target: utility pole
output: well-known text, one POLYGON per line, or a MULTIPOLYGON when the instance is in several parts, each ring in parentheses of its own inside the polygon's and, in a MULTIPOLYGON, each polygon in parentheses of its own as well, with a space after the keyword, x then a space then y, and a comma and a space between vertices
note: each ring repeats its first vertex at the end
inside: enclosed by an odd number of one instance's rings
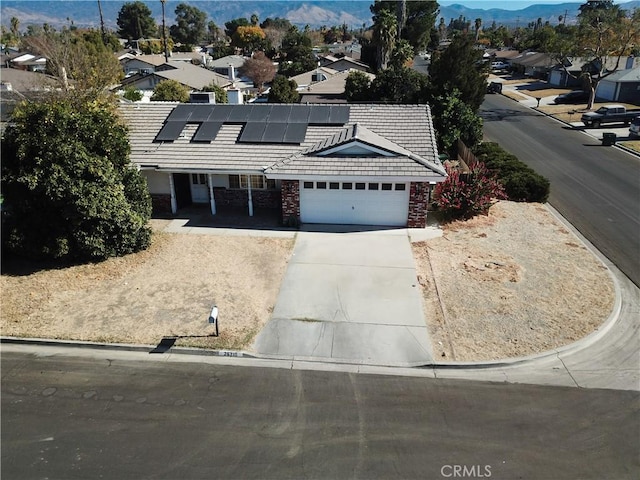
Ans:
POLYGON ((104 23, 103 14, 100 0, 98 0, 99 15, 100 17, 101 33, 103 42, 106 46, 107 41, 106 40, 106 33, 104 23))
POLYGON ((166 34, 165 13, 165 6, 166 0, 160 0, 162 5, 162 31, 163 45, 165 60, 165 62, 168 62, 168 50, 166 34))

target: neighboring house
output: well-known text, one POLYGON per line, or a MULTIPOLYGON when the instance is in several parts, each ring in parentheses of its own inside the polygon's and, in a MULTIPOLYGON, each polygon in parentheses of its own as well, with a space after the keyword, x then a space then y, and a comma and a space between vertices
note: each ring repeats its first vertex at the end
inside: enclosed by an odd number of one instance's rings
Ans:
POLYGON ((620 70, 615 72, 602 79, 599 83, 596 92, 596 96, 602 101, 612 101, 640 105, 640 67, 630 69, 620 70))
MULTIPOLYGON (((579 58, 566 58, 564 66, 560 64, 555 65, 550 71, 548 83, 553 86, 568 87, 581 87, 583 82, 578 78, 584 72, 589 72, 596 75, 600 70, 601 66, 599 62, 595 63, 593 59, 579 58)), ((623 69, 631 69, 640 66, 640 57, 635 57, 631 56, 619 59, 615 56, 610 56, 605 58, 605 72, 615 70, 616 68, 623 69)))
POLYGON ((318 58, 321 67, 326 67, 330 68, 334 70, 341 71, 353 69, 359 70, 364 72, 368 72, 371 70, 369 66, 350 57, 346 56, 339 58, 329 55, 320 55, 318 58))
POLYGON ((231 82, 227 77, 220 75, 201 66, 194 65, 190 63, 181 61, 175 62, 171 61, 157 66, 155 72, 147 74, 141 73, 128 77, 123 80, 120 88, 125 88, 132 87, 138 90, 147 91, 152 91, 159 82, 166 80, 175 80, 193 90, 201 90, 205 87, 214 84, 224 88, 230 86, 231 82))
POLYGON ((255 207, 280 209, 283 222, 383 225, 425 227, 429 196, 434 185, 447 177, 439 160, 429 105, 312 105, 290 104, 203 105, 152 102, 147 104, 121 104, 121 112, 130 127, 131 159, 147 179, 156 212, 176 213, 178 209, 194 203, 209 205, 213 215, 231 206, 247 208, 250 217, 255 207))
MULTIPOLYGON (((347 78, 350 72, 356 70, 345 70, 332 75, 325 80, 310 84, 307 87, 298 89, 300 96, 300 103, 346 103, 345 88, 347 78)), ((369 73, 363 72, 372 82, 375 79, 375 75, 369 73)))
POLYGON ((209 60, 206 67, 221 75, 231 78, 230 75, 236 76, 238 71, 244 64, 247 58, 239 55, 230 55, 214 60, 209 60))
POLYGON ((319 67, 317 68, 300 74, 289 78, 289 80, 294 80, 299 89, 305 88, 311 84, 326 80, 337 73, 339 72, 331 68, 325 67, 319 67))
POLYGON ((39 100, 45 96, 51 91, 61 86, 55 77, 41 73, 24 70, 2 67, 0 70, 0 124, 3 131, 4 126, 10 119, 17 104, 25 100, 29 100, 34 101, 39 100))
MULTIPOLYGON (((160 54, 138 55, 134 56, 130 54, 118 54, 126 77, 136 74, 150 74, 155 72, 158 68, 167 63, 164 54, 160 54)), ((195 52, 176 52, 169 55, 169 63, 173 64, 182 63, 192 63, 205 65, 207 61, 206 54, 195 52)))
POLYGON ((35 55, 28 53, 20 53, 9 56, 6 60, 6 66, 10 68, 34 72, 44 72, 46 69, 46 63, 47 61, 45 57, 35 55))
POLYGON ((552 59, 551 56, 545 53, 531 52, 525 52, 511 59, 510 62, 512 67, 515 72, 536 78, 547 79, 551 68, 555 66, 557 62, 552 59))

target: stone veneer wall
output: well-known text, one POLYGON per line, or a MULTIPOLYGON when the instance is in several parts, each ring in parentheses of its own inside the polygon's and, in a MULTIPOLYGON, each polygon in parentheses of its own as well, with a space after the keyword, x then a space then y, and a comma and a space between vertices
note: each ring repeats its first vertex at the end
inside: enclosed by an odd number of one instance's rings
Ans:
POLYGON ((410 192, 407 227, 412 228, 424 228, 426 224, 428 201, 429 184, 424 182, 411 182, 410 187, 410 192))
POLYGON ((282 219, 284 224, 286 225, 292 222, 295 223, 299 222, 300 216, 300 198, 299 181, 295 180, 282 180, 281 187, 282 219))
POLYGON ((151 194, 152 205, 152 209, 153 213, 159 215, 163 215, 172 214, 171 205, 171 194, 151 194))

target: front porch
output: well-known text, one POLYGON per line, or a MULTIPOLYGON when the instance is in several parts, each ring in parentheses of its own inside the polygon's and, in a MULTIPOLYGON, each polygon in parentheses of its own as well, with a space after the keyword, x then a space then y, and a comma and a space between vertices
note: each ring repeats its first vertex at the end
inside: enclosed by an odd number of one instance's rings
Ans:
POLYGON ((154 213, 152 219, 159 219, 186 220, 183 227, 202 227, 248 229, 261 229, 270 230, 283 228, 280 208, 272 208, 256 207, 253 212, 253 216, 249 216, 246 207, 226 206, 217 210, 216 215, 212 215, 208 204, 193 204, 179 209, 176 214, 166 213, 154 213))

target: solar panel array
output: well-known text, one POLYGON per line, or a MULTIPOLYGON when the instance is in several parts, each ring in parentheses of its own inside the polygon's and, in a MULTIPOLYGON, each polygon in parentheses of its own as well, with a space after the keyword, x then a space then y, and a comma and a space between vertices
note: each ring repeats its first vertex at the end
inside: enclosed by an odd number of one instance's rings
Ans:
POLYGON ((174 108, 167 118, 162 128, 158 133, 154 141, 159 142, 174 142, 188 123, 200 125, 191 141, 198 142, 212 142, 223 124, 243 124, 244 126, 238 141, 242 143, 290 143, 299 144, 304 141, 308 125, 343 125, 349 121, 349 105, 287 105, 257 104, 240 105, 182 104, 174 108))

